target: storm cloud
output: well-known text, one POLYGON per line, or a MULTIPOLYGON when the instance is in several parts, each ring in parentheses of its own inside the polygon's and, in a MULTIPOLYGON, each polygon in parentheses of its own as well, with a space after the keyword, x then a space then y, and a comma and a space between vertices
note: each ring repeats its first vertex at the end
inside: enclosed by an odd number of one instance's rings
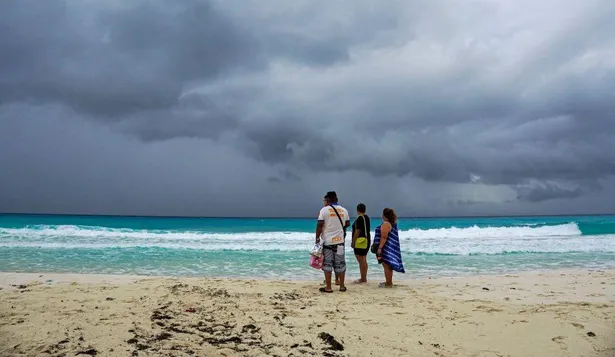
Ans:
POLYGON ((10 0, 0 3, 0 212, 238 216, 313 216, 325 191, 336 190, 349 208, 362 201, 377 210, 390 205, 406 215, 543 214, 615 212, 615 133, 615 4, 611 1, 416 1, 389 1, 386 6, 364 1, 222 1, 216 0, 101 2, 62 0, 10 0))

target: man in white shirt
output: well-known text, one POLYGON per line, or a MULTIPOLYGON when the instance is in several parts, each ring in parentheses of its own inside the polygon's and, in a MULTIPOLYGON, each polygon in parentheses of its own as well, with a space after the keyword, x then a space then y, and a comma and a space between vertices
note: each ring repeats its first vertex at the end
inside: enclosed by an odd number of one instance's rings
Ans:
POLYGON ((332 293, 331 280, 332 272, 335 272, 336 277, 339 278, 340 291, 344 292, 347 290, 344 284, 346 267, 345 256, 345 244, 346 228, 351 225, 348 212, 345 208, 338 204, 338 198, 335 191, 330 191, 325 195, 323 208, 319 211, 318 221, 316 231, 316 244, 320 243, 322 238, 324 260, 323 265, 326 286, 320 289, 321 292, 332 293))

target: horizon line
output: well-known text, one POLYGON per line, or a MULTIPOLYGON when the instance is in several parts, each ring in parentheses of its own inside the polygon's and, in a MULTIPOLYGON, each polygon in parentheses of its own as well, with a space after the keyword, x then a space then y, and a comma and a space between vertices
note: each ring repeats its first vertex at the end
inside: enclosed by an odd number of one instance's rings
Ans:
MULTIPOLYGON (((67 216, 90 217, 115 217, 138 218, 170 218, 175 219, 179 218, 192 219, 311 219, 315 217, 303 216, 291 216, 285 217, 263 216, 208 216, 154 215, 132 215, 112 214, 60 213, 14 213, 0 212, 0 216, 51 216, 67 216)), ((594 216, 615 216, 615 213, 572 213, 568 214, 532 214, 522 215, 518 214, 498 215, 469 215, 439 216, 400 216, 397 218, 408 219, 435 219, 458 218, 521 218, 526 217, 530 218, 535 217, 571 217, 594 216)))

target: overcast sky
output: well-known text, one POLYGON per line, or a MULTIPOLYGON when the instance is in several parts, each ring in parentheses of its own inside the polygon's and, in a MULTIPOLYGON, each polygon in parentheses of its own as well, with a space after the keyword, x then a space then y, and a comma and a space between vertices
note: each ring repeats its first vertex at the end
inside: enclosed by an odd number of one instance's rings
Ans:
POLYGON ((337 190, 342 203, 352 211, 358 202, 367 203, 369 213, 376 216, 385 205, 396 208, 401 215, 461 215, 615 213, 615 0, 512 0, 422 1, 212 0, 155 1, 5 0, 0 3, 0 212, 224 216, 315 216, 326 191, 337 190))

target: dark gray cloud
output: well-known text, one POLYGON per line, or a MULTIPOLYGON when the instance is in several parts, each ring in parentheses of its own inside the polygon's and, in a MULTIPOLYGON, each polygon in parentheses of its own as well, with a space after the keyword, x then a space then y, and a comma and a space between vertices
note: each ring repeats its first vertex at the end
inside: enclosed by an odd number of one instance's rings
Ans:
POLYGON ((609 195, 614 193, 615 161, 615 70, 613 66, 615 5, 609 1, 575 2, 515 2, 469 3, 394 1, 387 8, 362 1, 317 1, 275 2, 198 0, 174 1, 93 2, 9 0, 0 4, 0 163, 7 173, 1 176, 0 211, 215 215, 305 215, 318 207, 322 193, 334 188, 350 200, 399 207, 403 214, 519 214, 615 211, 609 195))
POLYGON ((119 120, 123 115, 145 111, 169 109, 176 106, 184 87, 192 83, 218 76, 229 71, 257 66, 259 61, 257 44, 252 40, 249 33, 230 21, 210 3, 205 1, 174 2, 170 1, 135 1, 128 4, 99 3, 52 0, 46 2, 10 0, 2 4, 3 10, 0 14, 0 22, 4 25, 0 35, 2 58, 0 64, 4 79, 0 84, 0 104, 22 99, 37 104, 52 102, 62 103, 82 112, 119 120))
POLYGON ((299 182, 302 180, 300 176, 291 171, 287 169, 283 169, 277 176, 272 176, 268 178, 268 181, 272 183, 287 182, 299 182))
POLYGON ((531 187, 522 186, 515 188, 518 194, 518 199, 523 201, 536 202, 564 198, 573 198, 581 196, 585 191, 579 187, 568 188, 560 187, 556 184, 550 183, 544 183, 531 187))

